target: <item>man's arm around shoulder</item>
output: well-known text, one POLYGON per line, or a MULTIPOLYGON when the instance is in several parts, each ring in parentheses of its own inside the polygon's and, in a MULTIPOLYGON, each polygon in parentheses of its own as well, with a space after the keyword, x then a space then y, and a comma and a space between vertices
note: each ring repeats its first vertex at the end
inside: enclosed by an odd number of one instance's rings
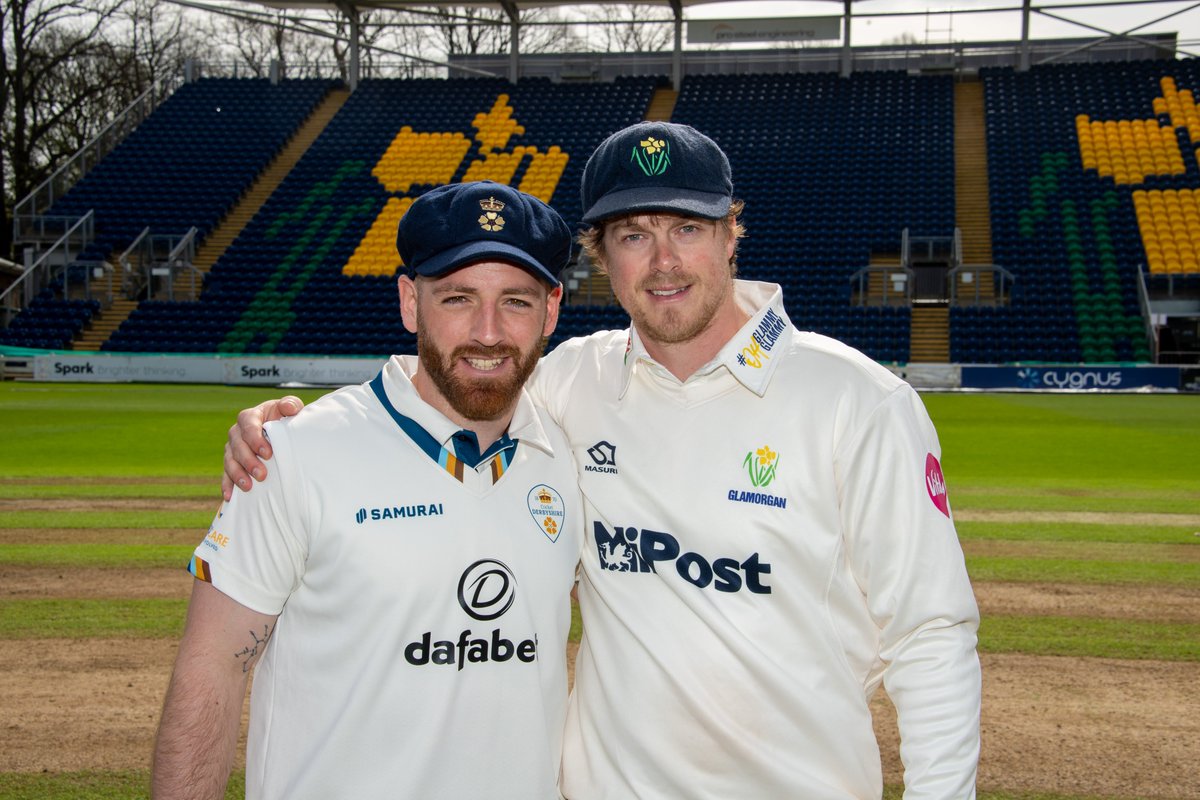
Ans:
POLYGON ((223 797, 234 759, 249 671, 261 655, 274 628, 276 617, 250 610, 204 581, 195 580, 184 632, 164 704, 154 750, 152 770, 152 797, 158 800, 218 800, 223 797))

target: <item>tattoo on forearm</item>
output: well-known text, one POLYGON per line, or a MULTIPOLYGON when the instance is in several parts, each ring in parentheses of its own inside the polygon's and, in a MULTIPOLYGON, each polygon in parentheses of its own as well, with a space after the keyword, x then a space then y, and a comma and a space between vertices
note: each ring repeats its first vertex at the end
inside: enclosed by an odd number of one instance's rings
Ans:
POLYGON ((273 625, 265 624, 263 630, 261 638, 255 631, 249 631, 254 643, 246 647, 234 654, 235 658, 241 662, 243 673, 248 672, 254 659, 266 646, 273 632, 273 625))

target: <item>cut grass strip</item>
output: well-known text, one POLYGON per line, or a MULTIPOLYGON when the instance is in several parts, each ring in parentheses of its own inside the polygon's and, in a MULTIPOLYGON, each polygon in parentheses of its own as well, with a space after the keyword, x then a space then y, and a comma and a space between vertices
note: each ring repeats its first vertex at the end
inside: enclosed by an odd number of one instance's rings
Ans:
MULTIPOLYGON (((8 800, 146 800, 149 796, 149 771, 130 771, 126 772, 85 772, 52 774, 42 773, 0 773, 0 796, 8 800)), ((992 791, 980 790, 977 794, 978 800, 1135 800, 1131 798, 1088 795, 1068 795, 1059 793, 992 791)), ((244 771, 237 770, 231 776, 225 794, 225 800, 240 800, 245 793, 244 771)), ((901 800, 904 786, 890 785, 884 788, 883 800, 901 800)))
POLYGON ((963 542, 963 551, 969 557, 986 557, 1080 561, 1200 564, 1200 548, 1189 544, 1118 543, 1081 541, 1037 541, 975 540, 963 542))
MULTIPOLYGON (((192 385, 46 384, 7 382, 0 384, 0 416, 5 422, 6 459, 0 466, 0 476, 18 477, 75 475, 86 476, 213 476, 221 468, 223 442, 239 410, 286 393, 280 389, 192 385)), ((309 402, 326 392, 319 390, 290 391, 309 402)))
POLYGON ((0 483, 0 499, 77 498, 111 498, 116 499, 139 498, 165 498, 212 499, 215 508, 221 501, 219 476, 207 481, 180 483, 142 483, 136 478, 110 483, 86 482, 68 482, 48 484, 32 483, 0 483))
POLYGON ((1200 398, 1184 395, 1065 395, 1003 393, 971 395, 929 393, 922 397, 938 430, 953 504, 958 480, 967 485, 1050 487, 1067 482, 1090 487, 1117 486, 1123 489, 1156 493, 1179 490, 1195 492, 1194 455, 1200 448, 1200 426, 1195 424, 1200 408, 1200 398))
MULTIPOLYGON (((72 568, 103 568, 107 567, 144 568, 179 567, 187 563, 195 546, 169 545, 119 544, 102 543, 98 544, 0 544, 0 564, 15 566, 57 567, 72 568)), ((201 537, 197 534, 197 545, 201 537)))
POLYGON ((213 511, 118 511, 114 510, 94 511, 40 511, 36 510, 0 511, 0 528, 33 528, 38 529, 61 528, 77 529, 82 528, 191 528, 201 531, 207 530, 214 517, 219 506, 219 502, 214 502, 213 511))
MULTIPOLYGON (((149 771, 55 773, 0 773, 0 796, 8 800, 143 800, 149 797, 149 771)), ((225 794, 226 800, 240 800, 245 794, 244 771, 238 770, 231 775, 225 794)))
POLYGON ((997 557, 987 556, 968 556, 966 560, 969 575, 973 581, 988 581, 1126 585, 1133 584, 1157 584, 1162 585, 1200 587, 1200 563, 1186 563, 1084 560, 1078 559, 997 557))
POLYGON ((1151 493, 1138 497, 1124 497, 1101 494, 1075 495, 1052 495, 979 493, 956 491, 951 486, 951 501, 955 510, 1000 510, 1068 512, 1075 511, 1084 511, 1119 514, 1124 513, 1156 513, 1195 514, 1200 513, 1200 505, 1194 497, 1184 495, 1151 493))
POLYGON ((1129 543, 1134 544, 1180 544, 1200 546, 1200 537, 1194 527, 1122 525, 1099 525, 1080 523, 1057 523, 1041 522, 1019 523, 968 521, 958 521, 955 525, 961 540, 986 540, 1129 543))
POLYGON ((1200 661, 1200 623, 1151 622, 1072 617, 987 615, 980 621, 979 648, 982 652, 1125 659, 1133 660, 1200 661))
POLYGON ((187 599, 34 599, 0 600, 0 639, 66 638, 72 639, 129 637, 134 638, 178 638, 182 633, 187 604, 187 599))

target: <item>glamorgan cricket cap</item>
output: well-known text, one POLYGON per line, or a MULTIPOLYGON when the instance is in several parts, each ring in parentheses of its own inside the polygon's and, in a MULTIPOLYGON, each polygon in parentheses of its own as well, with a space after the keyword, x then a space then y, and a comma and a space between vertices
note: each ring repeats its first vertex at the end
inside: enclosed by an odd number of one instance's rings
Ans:
POLYGON ((572 238, 569 228, 559 214, 541 200, 491 180, 440 186, 417 198, 400 220, 397 236, 397 250, 407 268, 422 276, 439 277, 459 268, 482 261, 495 260, 517 265, 554 287, 559 285, 558 274, 569 262, 572 238))
POLYGON ((614 133, 601 143, 585 166, 582 183, 583 222, 593 224, 611 216, 636 212, 669 211, 707 219, 720 219, 727 215, 732 202, 732 178, 728 158, 714 141, 690 126, 663 122, 642 122, 614 133))

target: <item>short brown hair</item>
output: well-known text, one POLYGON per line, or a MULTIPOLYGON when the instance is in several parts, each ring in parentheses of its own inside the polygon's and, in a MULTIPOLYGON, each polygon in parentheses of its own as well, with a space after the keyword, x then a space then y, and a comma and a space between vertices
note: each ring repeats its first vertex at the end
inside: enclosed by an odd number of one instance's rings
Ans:
MULTIPOLYGON (((607 225, 634 216, 655 216, 654 212, 635 212, 625 216, 612 217, 586 229, 579 234, 579 243, 595 269, 600 274, 607 274, 603 238, 607 225)), ((736 243, 746 235, 745 228, 739 218, 744 208, 744 201, 734 199, 727 215, 719 220, 727 235, 733 236, 735 243, 734 253, 730 260, 732 275, 737 276, 737 254, 736 243)))

